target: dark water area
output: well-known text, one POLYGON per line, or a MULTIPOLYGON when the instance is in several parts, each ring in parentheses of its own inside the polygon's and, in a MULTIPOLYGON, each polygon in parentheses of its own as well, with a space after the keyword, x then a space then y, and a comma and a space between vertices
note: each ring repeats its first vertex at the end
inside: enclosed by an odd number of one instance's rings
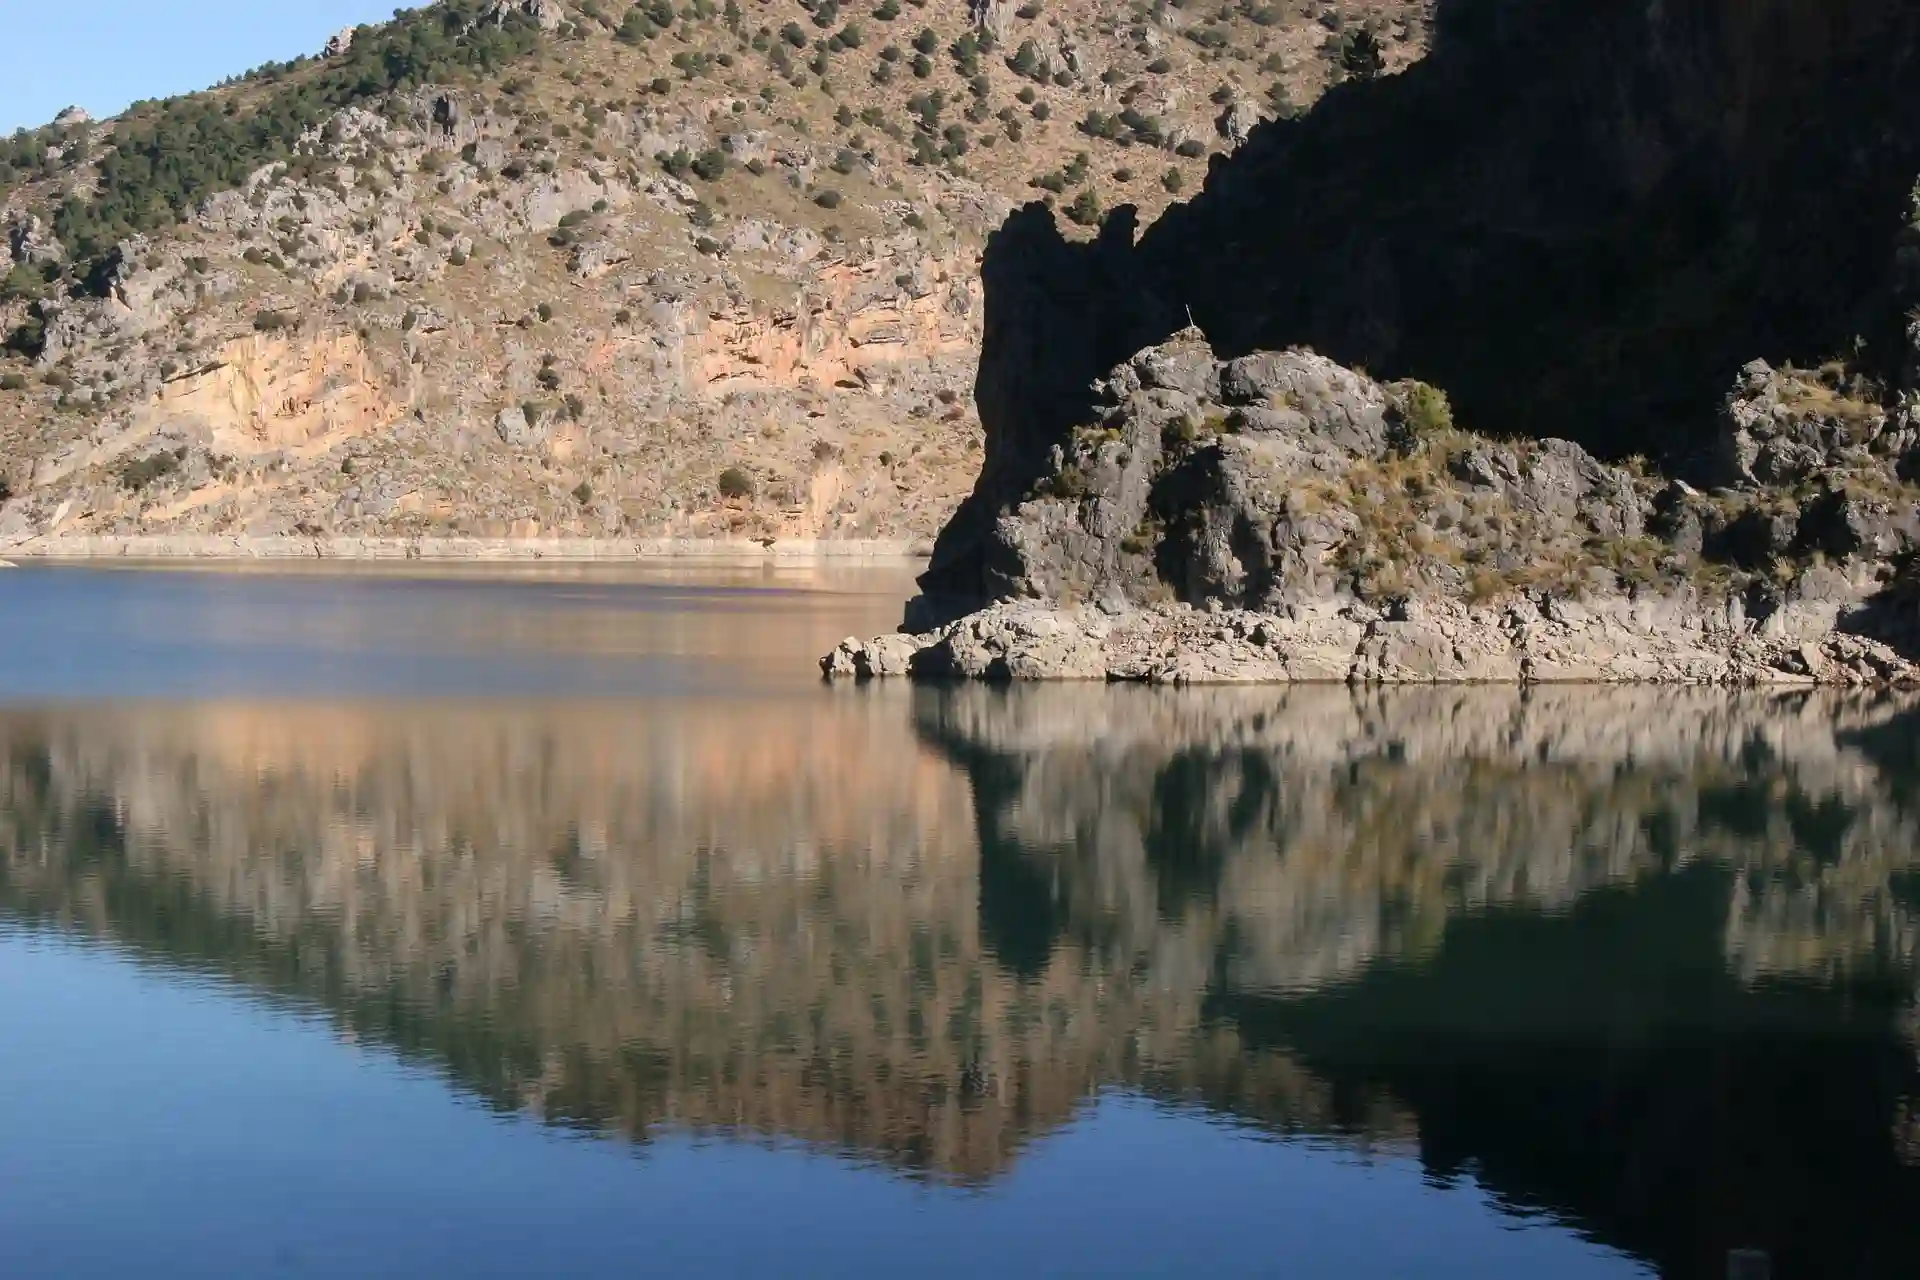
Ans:
POLYGON ((1202 690, 829 687, 812 679, 811 656, 896 619, 904 573, 703 569, 244 573, 27 569, 0 572, 0 1275, 880 1274, 1690 1277, 1920 1275, 1920 703, 1899 697, 1656 690, 1202 690))

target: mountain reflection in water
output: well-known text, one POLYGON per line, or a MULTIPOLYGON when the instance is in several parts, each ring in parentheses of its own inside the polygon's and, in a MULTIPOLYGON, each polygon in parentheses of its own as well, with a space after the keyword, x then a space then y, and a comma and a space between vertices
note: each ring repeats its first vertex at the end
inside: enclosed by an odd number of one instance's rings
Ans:
POLYGON ((1729 1247, 1767 1248, 1779 1275, 1898 1275, 1920 1251, 1920 1105, 1914 956, 1920 915, 1920 708, 1895 698, 1584 690, 1404 692, 871 689, 754 701, 66 704, 0 711, 0 914, 88 933, 167 966, 209 972, 313 1009, 500 1108, 641 1143, 684 1132, 798 1139, 934 1180, 991 1185, 1101 1090, 1122 1086, 1259 1130, 1416 1154, 1435 1179, 1469 1174, 1514 1210, 1543 1211, 1674 1276, 1723 1276, 1729 1247))

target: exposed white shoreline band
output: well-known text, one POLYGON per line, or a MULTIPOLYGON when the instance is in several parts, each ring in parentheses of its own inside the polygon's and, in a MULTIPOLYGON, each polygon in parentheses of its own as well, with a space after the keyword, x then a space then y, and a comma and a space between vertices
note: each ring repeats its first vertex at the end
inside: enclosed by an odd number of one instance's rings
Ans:
POLYGON ((578 538, 531 539, 343 537, 134 536, 57 536, 26 539, 3 548, 10 558, 40 560, 281 560, 530 562, 534 561, 607 562, 702 558, 735 562, 908 562, 924 560, 931 550, 926 540, 793 539, 764 542, 740 539, 600 539, 578 538))

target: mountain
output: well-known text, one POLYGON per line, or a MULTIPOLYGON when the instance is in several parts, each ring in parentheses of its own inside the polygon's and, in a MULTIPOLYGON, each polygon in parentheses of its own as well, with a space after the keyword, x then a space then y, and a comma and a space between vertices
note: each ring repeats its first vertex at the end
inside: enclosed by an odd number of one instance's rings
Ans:
POLYGON ((1151 219, 1269 117, 1294 114, 1338 82, 1405 68, 1427 47, 1429 3, 1267 3, 954 0, 689 0, 446 0, 334 37, 318 55, 260 68, 214 89, 93 121, 82 111, 0 143, 0 221, 10 262, 0 261, 0 542, 42 535, 538 536, 930 539, 969 489, 980 466, 983 432, 971 402, 984 309, 978 262, 987 237, 1023 199, 1058 205, 1079 237, 1122 202, 1151 219))
POLYGON ((1236 153, 1213 163, 1203 191, 1154 218, 1120 209, 1091 241, 1065 238, 1051 210, 1029 204, 1001 225, 983 255, 986 306, 977 394, 987 441, 978 484, 940 536, 910 624, 922 634, 829 655, 834 673, 1190 679, 1817 681, 1920 681, 1920 173, 1920 9, 1890 0, 1681 0, 1619 4, 1443 0, 1430 54, 1401 73, 1338 85, 1310 113, 1261 125, 1236 153))

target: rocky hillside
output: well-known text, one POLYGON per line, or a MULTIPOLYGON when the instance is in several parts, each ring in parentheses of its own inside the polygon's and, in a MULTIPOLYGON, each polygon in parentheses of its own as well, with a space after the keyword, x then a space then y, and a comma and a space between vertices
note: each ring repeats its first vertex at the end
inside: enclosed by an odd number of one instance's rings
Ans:
POLYGON ((977 262, 986 237, 1021 200, 1042 197, 1084 238, 1112 206, 1136 204, 1148 218, 1200 184, 1210 159, 1243 144, 1262 118, 1293 115, 1336 83, 1406 67, 1428 44, 1426 0, 1177 0, 1119 6, 1087 0, 649 0, 446 0, 334 38, 317 56, 259 69, 216 89, 93 122, 82 111, 0 143, 0 544, 50 534, 930 537, 980 470, 982 432, 970 399, 985 312, 977 262))
POLYGON ((831 673, 1198 679, 1832 681, 1920 679, 1920 276, 1919 10, 1883 1, 1587 5, 1454 0, 1437 10, 1434 52, 1401 75, 1339 86, 1308 115, 1272 122, 1212 169, 1203 192, 1146 226, 1117 214, 1092 242, 1069 242, 1048 210, 1032 204, 1003 223, 982 260, 987 308, 977 395, 987 437, 981 480, 938 542, 913 624, 992 606, 961 625, 844 648, 826 661, 831 673))

